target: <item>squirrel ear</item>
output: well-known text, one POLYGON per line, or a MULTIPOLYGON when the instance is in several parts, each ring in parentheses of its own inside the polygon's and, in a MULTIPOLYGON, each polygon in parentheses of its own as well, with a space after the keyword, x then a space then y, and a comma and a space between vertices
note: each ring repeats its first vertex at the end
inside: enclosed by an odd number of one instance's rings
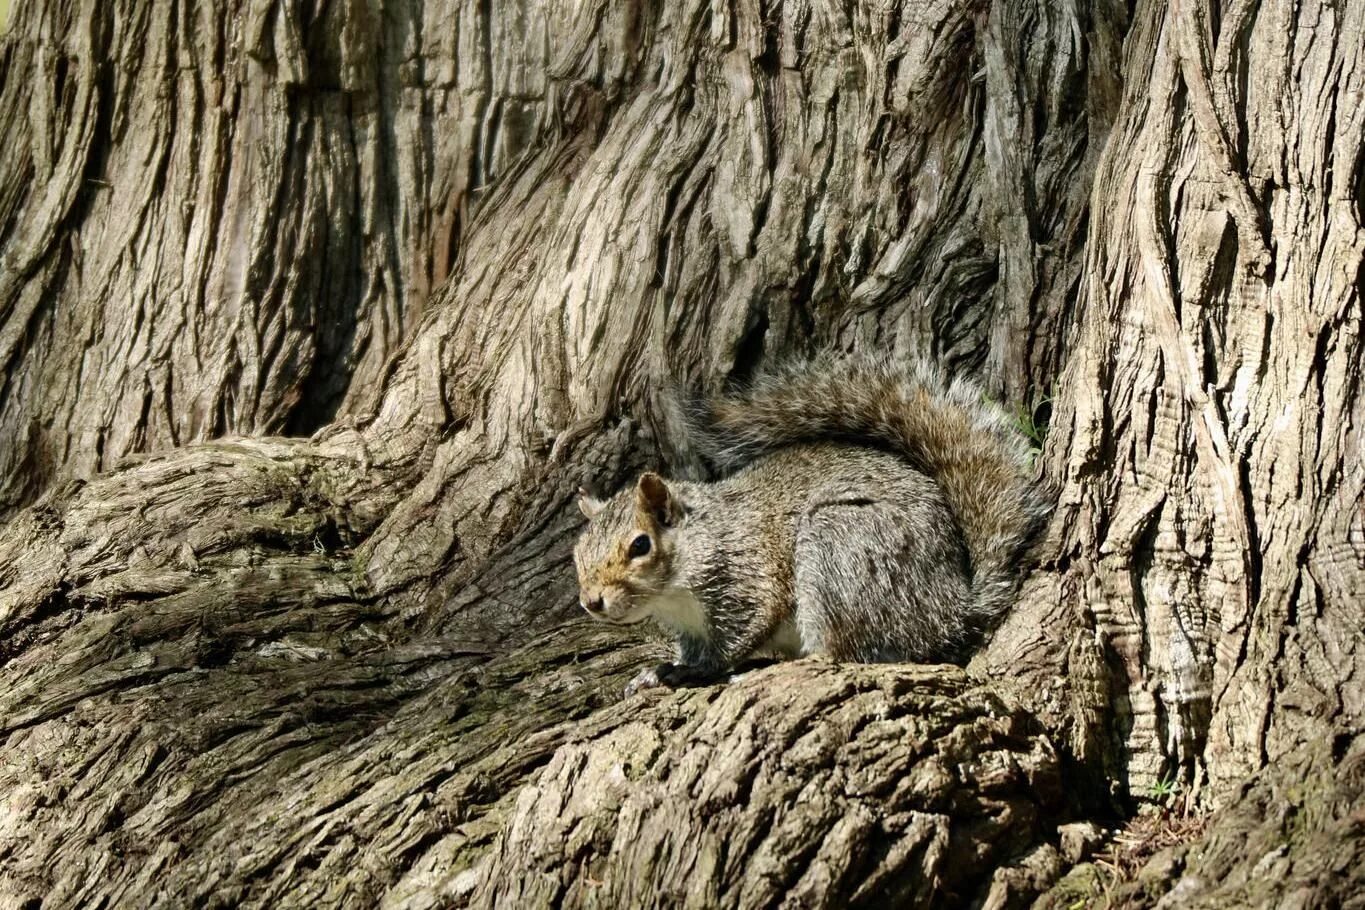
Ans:
POLYGON ((668 527, 675 525, 682 515, 682 508, 680 503, 670 490, 666 482, 657 473, 645 472, 638 480, 636 495, 637 506, 640 511, 652 518, 661 525, 668 527))
POLYGON ((580 509, 584 516, 591 519, 597 515, 605 505, 603 501, 592 497, 584 487, 580 486, 578 490, 577 502, 580 509))

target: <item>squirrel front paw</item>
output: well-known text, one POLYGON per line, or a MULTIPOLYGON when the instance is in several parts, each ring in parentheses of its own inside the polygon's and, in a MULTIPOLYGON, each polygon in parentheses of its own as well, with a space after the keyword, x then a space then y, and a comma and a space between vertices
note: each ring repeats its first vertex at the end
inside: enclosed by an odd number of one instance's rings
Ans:
POLYGON ((673 684, 671 679, 674 666, 669 663, 663 663, 640 672, 625 688, 624 693, 625 697, 629 697, 641 691, 656 688, 671 688, 673 684))
POLYGON ((726 677, 725 672, 704 666, 700 667, 664 662, 641 672, 626 686, 624 693, 626 697, 648 689, 659 688, 675 688, 708 685, 723 681, 726 677))

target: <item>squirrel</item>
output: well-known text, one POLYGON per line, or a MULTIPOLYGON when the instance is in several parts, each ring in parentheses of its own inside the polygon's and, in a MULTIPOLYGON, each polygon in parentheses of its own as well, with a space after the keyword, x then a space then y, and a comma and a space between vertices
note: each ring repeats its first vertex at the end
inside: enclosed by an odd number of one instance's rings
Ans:
POLYGON ((1022 555, 1047 510, 1039 488, 1025 474, 1029 451, 1022 437, 976 383, 948 377, 929 361, 826 357, 787 365, 757 378, 745 389, 692 406, 681 430, 720 470, 715 482, 670 481, 651 471, 605 501, 579 491, 578 504, 589 521, 574 550, 583 608, 595 619, 626 625, 652 618, 677 637, 677 659, 643 672, 625 690, 716 682, 743 660, 760 655, 794 657, 814 654, 855 662, 960 661, 1012 603, 1022 555))

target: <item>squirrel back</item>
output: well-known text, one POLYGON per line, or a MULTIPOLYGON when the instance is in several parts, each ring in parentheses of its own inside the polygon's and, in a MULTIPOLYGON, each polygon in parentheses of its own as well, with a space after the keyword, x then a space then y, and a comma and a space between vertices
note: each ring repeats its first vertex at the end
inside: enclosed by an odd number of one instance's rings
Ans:
POLYGON ((1026 476, 1028 449, 1019 432, 977 384, 963 379, 948 380, 940 368, 920 359, 902 363, 885 358, 822 357, 789 363, 759 376, 742 390, 686 406, 682 412, 689 444, 726 475, 781 448, 804 443, 830 441, 877 447, 894 452, 938 483, 962 532, 972 563, 973 611, 982 624, 998 618, 1010 605, 1018 572, 1018 560, 1048 510, 1037 485, 1026 476))

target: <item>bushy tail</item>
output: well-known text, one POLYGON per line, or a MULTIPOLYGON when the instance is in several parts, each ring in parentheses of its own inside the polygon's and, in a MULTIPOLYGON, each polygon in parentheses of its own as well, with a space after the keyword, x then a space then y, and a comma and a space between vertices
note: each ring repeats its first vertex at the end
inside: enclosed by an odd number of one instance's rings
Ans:
POLYGON ((938 367, 924 361, 896 362, 884 359, 830 357, 793 363, 759 377, 744 390, 692 407, 687 418, 693 443, 726 474, 768 452, 795 443, 832 440, 871 445, 896 451, 939 484, 962 530, 972 558, 976 613, 983 622, 995 619, 1009 607, 1018 577, 1019 558, 1047 510, 1039 487, 1026 476, 1028 446, 999 407, 988 400, 979 386, 963 379, 949 381, 938 367))

